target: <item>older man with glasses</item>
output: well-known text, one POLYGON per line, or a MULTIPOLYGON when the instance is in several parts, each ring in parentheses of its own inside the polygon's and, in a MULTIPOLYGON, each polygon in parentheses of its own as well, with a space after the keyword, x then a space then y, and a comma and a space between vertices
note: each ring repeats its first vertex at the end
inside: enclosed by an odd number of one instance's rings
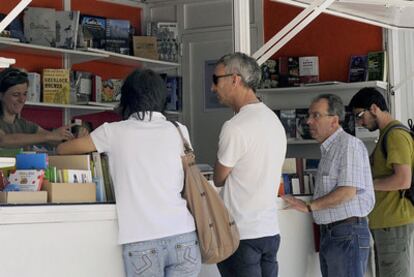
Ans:
POLYGON ((374 238, 375 247, 377 276, 384 277, 410 277, 414 275, 410 268, 413 256, 412 242, 414 238, 414 207, 408 198, 403 196, 402 192, 410 187, 412 178, 412 171, 414 164, 414 146, 412 136, 405 130, 401 129, 401 122, 394 119, 390 113, 384 96, 374 88, 368 87, 362 89, 353 96, 349 105, 352 109, 359 124, 371 131, 380 130, 380 135, 378 143, 372 155, 372 168, 376 202, 375 206, 369 217, 369 225, 374 238), (385 135, 386 137, 385 149, 382 148, 385 135))
POLYGON ((315 190, 312 201, 307 203, 290 195, 282 197, 289 204, 288 208, 292 208, 305 213, 312 213, 315 222, 319 224, 321 237, 320 246, 320 265, 322 276, 349 277, 363 277, 366 271, 370 246, 370 235, 366 217, 372 209, 375 203, 368 153, 362 141, 350 135, 343 130, 340 124, 344 119, 345 109, 340 97, 330 94, 325 94, 317 97, 310 105, 307 122, 312 137, 320 143, 321 157, 316 176, 315 190))

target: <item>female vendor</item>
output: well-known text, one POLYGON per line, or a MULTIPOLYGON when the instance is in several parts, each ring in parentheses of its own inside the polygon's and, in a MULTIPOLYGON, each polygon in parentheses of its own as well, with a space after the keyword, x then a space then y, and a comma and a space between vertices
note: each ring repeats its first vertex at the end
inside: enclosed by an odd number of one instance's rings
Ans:
POLYGON ((73 135, 70 131, 71 125, 63 126, 52 131, 48 131, 34 123, 21 118, 20 114, 23 108, 27 98, 28 88, 28 74, 16 68, 8 68, 0 72, 0 148, 13 148, 39 144, 57 144, 63 141, 72 139, 73 135))

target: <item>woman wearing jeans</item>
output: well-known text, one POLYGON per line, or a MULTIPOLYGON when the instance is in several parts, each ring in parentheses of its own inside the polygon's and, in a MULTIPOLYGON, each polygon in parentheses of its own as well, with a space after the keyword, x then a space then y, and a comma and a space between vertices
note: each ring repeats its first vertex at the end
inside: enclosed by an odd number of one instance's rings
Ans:
MULTIPOLYGON (((171 277, 198 276, 201 268, 201 260, 194 220, 187 208, 186 202, 181 196, 184 180, 184 174, 181 159, 183 152, 182 141, 174 125, 167 121, 163 113, 167 95, 165 84, 159 75, 150 70, 136 70, 127 77, 121 90, 120 110, 124 120, 119 122, 106 123, 94 130, 90 135, 60 144, 57 150, 59 154, 77 154, 95 151, 108 154, 109 160, 109 169, 114 183, 119 229, 119 242, 123 248, 123 259, 127 276, 166 276, 171 277)), ((180 124, 185 137, 189 139, 187 128, 180 124)))

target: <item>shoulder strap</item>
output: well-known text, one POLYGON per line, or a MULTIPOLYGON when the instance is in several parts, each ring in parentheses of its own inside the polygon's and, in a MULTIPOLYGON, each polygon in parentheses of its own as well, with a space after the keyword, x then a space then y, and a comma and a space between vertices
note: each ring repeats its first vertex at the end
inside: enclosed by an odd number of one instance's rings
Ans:
POLYGON ((189 143, 185 138, 183 134, 181 128, 180 130, 179 124, 175 121, 170 121, 177 129, 182 140, 184 146, 184 150, 185 154, 187 154, 193 152, 192 148, 191 148, 189 143))
POLYGON ((386 160, 387 158, 387 137, 389 132, 394 129, 401 129, 406 131, 410 133, 413 138, 414 138, 414 133, 411 129, 406 126, 402 124, 397 124, 392 126, 384 133, 382 140, 381 147, 381 149, 383 154, 386 160))

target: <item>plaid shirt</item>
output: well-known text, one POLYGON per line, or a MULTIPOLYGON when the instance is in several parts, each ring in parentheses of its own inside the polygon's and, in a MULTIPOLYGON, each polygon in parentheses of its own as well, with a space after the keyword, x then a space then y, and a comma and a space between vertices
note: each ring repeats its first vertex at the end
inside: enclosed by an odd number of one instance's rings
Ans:
POLYGON ((364 217, 373 209, 375 201, 369 158, 367 150, 361 140, 348 134, 341 128, 340 128, 321 144, 321 158, 316 177, 315 189, 313 199, 315 200, 330 193, 340 186, 346 186, 357 187, 356 195, 350 200, 334 207, 313 212, 314 221, 318 224, 326 224, 345 219, 353 216, 364 217))

